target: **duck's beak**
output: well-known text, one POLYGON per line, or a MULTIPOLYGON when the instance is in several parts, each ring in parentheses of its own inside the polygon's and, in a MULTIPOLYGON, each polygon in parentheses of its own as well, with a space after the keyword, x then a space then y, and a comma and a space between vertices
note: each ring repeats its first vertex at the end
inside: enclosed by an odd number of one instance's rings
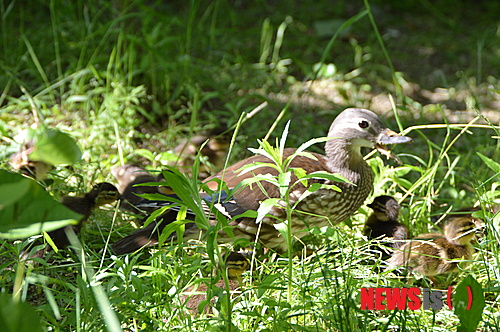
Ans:
POLYGON ((387 128, 380 133, 377 139, 377 143, 376 143, 375 147, 380 153, 388 158, 392 159, 401 164, 401 160, 390 151, 386 145, 387 144, 399 144, 412 142, 412 138, 405 136, 403 136, 387 128))
POLYGON ((386 127, 379 135, 377 139, 377 143, 380 144, 384 145, 389 144, 396 144, 407 143, 412 142, 412 141, 411 137, 403 136, 387 128, 386 127))

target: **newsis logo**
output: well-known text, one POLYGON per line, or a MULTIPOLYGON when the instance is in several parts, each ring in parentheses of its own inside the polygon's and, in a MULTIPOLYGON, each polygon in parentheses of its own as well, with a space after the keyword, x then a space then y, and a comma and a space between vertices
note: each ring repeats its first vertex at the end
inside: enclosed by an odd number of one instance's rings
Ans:
MULTIPOLYGON (((441 310, 446 303, 447 307, 451 310, 453 309, 452 299, 453 289, 450 285, 447 291, 431 290, 428 288, 421 289, 416 287, 406 288, 361 288, 361 297, 360 310, 403 310, 407 309, 414 310, 418 310, 423 307, 424 310, 432 309, 436 311, 441 310)), ((470 310, 473 298, 471 288, 467 286, 468 299, 467 310, 470 310)))

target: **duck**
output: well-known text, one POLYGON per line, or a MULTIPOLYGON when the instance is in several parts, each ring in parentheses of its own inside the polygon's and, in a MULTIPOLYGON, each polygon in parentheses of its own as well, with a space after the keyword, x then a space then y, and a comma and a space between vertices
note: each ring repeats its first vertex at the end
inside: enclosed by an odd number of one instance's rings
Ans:
POLYGON ((427 233, 414 238, 399 249, 395 251, 391 258, 387 261, 389 265, 394 267, 401 266, 406 266, 410 271, 418 273, 429 278, 433 284, 438 284, 435 276, 459 271, 459 265, 460 261, 471 261, 475 250, 471 245, 471 243, 475 236, 475 230, 476 226, 474 222, 471 218, 467 217, 458 217, 448 220, 443 229, 444 234, 438 233, 427 233))
POLYGON ((206 178, 215 171, 220 171, 224 166, 228 153, 230 140, 230 136, 221 132, 221 130, 214 130, 207 134, 201 134, 188 138, 183 139, 174 147, 173 152, 177 157, 176 161, 169 165, 176 167, 187 174, 191 174, 192 167, 197 154, 199 153, 204 159, 200 166, 198 176, 201 180, 206 178))
MULTIPOLYGON (((393 249, 397 249, 401 247, 405 244, 405 240, 409 237, 409 231, 407 227, 398 221, 400 209, 400 206, 396 199, 390 196, 383 195, 374 198, 373 202, 367 205, 369 207, 373 210, 373 212, 366 221, 363 233, 369 240, 380 239, 390 239, 387 241, 383 241, 380 245, 393 249)), ((390 257, 390 251, 380 246, 373 246, 372 249, 381 253, 383 259, 386 259, 390 257)))
MULTIPOLYGON (((388 151, 387 144, 396 144, 412 142, 411 138, 396 133, 385 126, 376 114, 369 110, 356 108, 348 108, 340 113, 332 122, 325 145, 325 155, 291 148, 282 149, 282 160, 289 160, 289 169, 302 169, 301 173, 310 175, 307 181, 298 181, 297 172, 290 172, 289 203, 293 208, 291 221, 292 237, 299 239, 307 235, 310 228, 335 225, 345 220, 355 213, 372 191, 374 175, 371 168, 363 158, 362 148, 375 148, 380 151, 388 151), (315 176, 316 172, 325 175, 315 176), (312 185, 315 190, 308 190, 312 185)), ((288 247, 287 239, 277 230, 287 215, 279 188, 269 181, 260 180, 252 185, 240 185, 246 181, 250 181, 255 177, 276 177, 280 174, 266 154, 257 154, 238 162, 218 173, 204 180, 205 191, 199 193, 204 205, 204 209, 211 225, 216 225, 219 219, 215 214, 221 214, 229 219, 230 234, 222 230, 218 232, 218 242, 232 242, 236 239, 245 239, 253 243, 257 242, 269 249, 284 253, 288 247), (277 204, 273 205, 259 223, 249 214, 258 210, 262 203, 270 198, 275 199, 277 204), (213 213, 206 207, 211 203, 218 212, 213 213), (225 185, 224 190, 219 189, 222 181, 225 185), (246 167, 250 169, 242 171, 246 167)), ((170 208, 152 222, 115 242, 112 248, 117 255, 125 254, 158 244, 159 235, 165 227, 177 219, 176 208, 170 208)), ((184 239, 197 239, 203 236, 204 231, 197 227, 195 222, 188 222, 185 226, 184 239)), ((171 206, 171 202, 155 202, 157 208, 171 206)), ((186 219, 194 221, 197 215, 192 211, 188 211, 186 219)), ((169 239, 174 239, 176 235, 172 234, 169 239)))
POLYGON ((145 194, 165 194, 163 195, 173 194, 173 190, 165 184, 160 186, 142 185, 140 184, 164 182, 164 178, 159 174, 152 173, 139 166, 130 164, 125 164, 111 169, 111 173, 118 183, 118 191, 121 195, 120 208, 121 210, 135 214, 144 217, 145 213, 153 211, 146 211, 139 209, 136 205, 144 199, 137 195, 145 194))
MULTIPOLYGON (((118 200, 120 196, 118 190, 113 184, 106 182, 95 184, 89 192, 82 196, 64 196, 60 201, 63 205, 82 216, 77 224, 64 227, 48 232, 48 234, 53 242, 57 249, 63 249, 70 245, 70 242, 66 234, 67 228, 72 228, 77 235, 81 230, 82 226, 89 218, 93 210, 104 205, 113 203, 118 200)), ((21 254, 22 260, 44 257, 45 253, 53 249, 51 245, 47 244, 45 247, 37 251, 31 255, 28 249, 21 254)), ((35 245, 41 244, 35 242, 35 245)))

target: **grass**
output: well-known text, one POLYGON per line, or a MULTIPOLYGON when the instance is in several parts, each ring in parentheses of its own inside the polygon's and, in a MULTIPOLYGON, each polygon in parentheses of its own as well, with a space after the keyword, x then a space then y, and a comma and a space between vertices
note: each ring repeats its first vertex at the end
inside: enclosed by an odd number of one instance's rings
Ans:
MULTIPOLYGON (((257 138, 272 142, 283 135, 286 122, 291 119, 286 146, 297 147, 313 138, 324 136, 336 113, 347 106, 365 107, 384 114, 390 128, 408 131, 416 144, 394 148, 404 163, 399 166, 374 154, 368 160, 376 175, 374 195, 390 194, 403 201, 402 219, 415 235, 430 231, 445 213, 478 203, 481 208, 498 200, 498 138, 498 129, 486 121, 497 123, 498 79, 498 4, 439 1, 333 3, 306 1, 300 6, 285 0, 278 5, 262 1, 243 2, 211 1, 128 1, 58 2, 48 0, 32 5, 1 1, 0 119, 2 167, 11 169, 5 158, 19 147, 12 140, 25 129, 43 125, 69 132, 84 152, 82 163, 52 170, 48 189, 55 197, 82 192, 97 181, 111 180, 110 167, 130 161, 158 169, 164 167, 163 154, 184 138, 203 131, 236 129, 227 163, 249 156, 248 147, 258 148, 257 138), (265 106, 239 126, 241 116, 265 102, 265 106), (471 124, 476 115, 485 116, 471 124)), ((379 270, 384 264, 372 256, 360 230, 370 210, 364 206, 346 225, 311 231, 308 242, 315 254, 302 253, 290 259, 273 253, 254 257, 251 270, 245 273, 240 293, 231 296, 215 285, 225 274, 217 269, 213 242, 167 243, 161 249, 118 257, 111 255, 109 244, 133 230, 131 217, 110 206, 95 213, 80 235, 81 250, 53 254, 55 261, 26 267, 16 258, 28 240, 2 242, 0 287, 2 292, 35 308, 44 328, 54 331, 84 330, 277 331, 455 330, 460 321, 452 311, 360 311, 358 290, 362 287, 405 287, 407 282, 391 272, 379 270), (215 315, 194 314, 185 307, 183 294, 191 285, 206 284, 215 315)), ((485 331, 499 330, 498 284, 499 280, 498 217, 487 213, 485 236, 475 245, 478 252, 469 266, 457 275, 439 277, 440 286, 457 285, 469 274, 483 286, 486 305, 479 328, 485 331)), ((189 181, 189 190, 197 190, 197 181, 189 181)), ((321 143, 310 148, 321 153, 321 143)), ((426 279, 415 282, 425 287, 426 279)))

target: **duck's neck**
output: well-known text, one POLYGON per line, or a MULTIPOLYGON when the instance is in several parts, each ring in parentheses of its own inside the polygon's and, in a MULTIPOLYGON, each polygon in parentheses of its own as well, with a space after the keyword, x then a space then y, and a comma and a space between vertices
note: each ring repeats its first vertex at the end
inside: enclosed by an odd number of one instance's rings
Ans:
POLYGON ((338 173, 345 177, 352 182, 357 183, 361 174, 365 172, 369 167, 363 158, 360 146, 353 144, 343 139, 331 139, 325 143, 325 151, 328 161, 326 162, 331 173, 338 173))

